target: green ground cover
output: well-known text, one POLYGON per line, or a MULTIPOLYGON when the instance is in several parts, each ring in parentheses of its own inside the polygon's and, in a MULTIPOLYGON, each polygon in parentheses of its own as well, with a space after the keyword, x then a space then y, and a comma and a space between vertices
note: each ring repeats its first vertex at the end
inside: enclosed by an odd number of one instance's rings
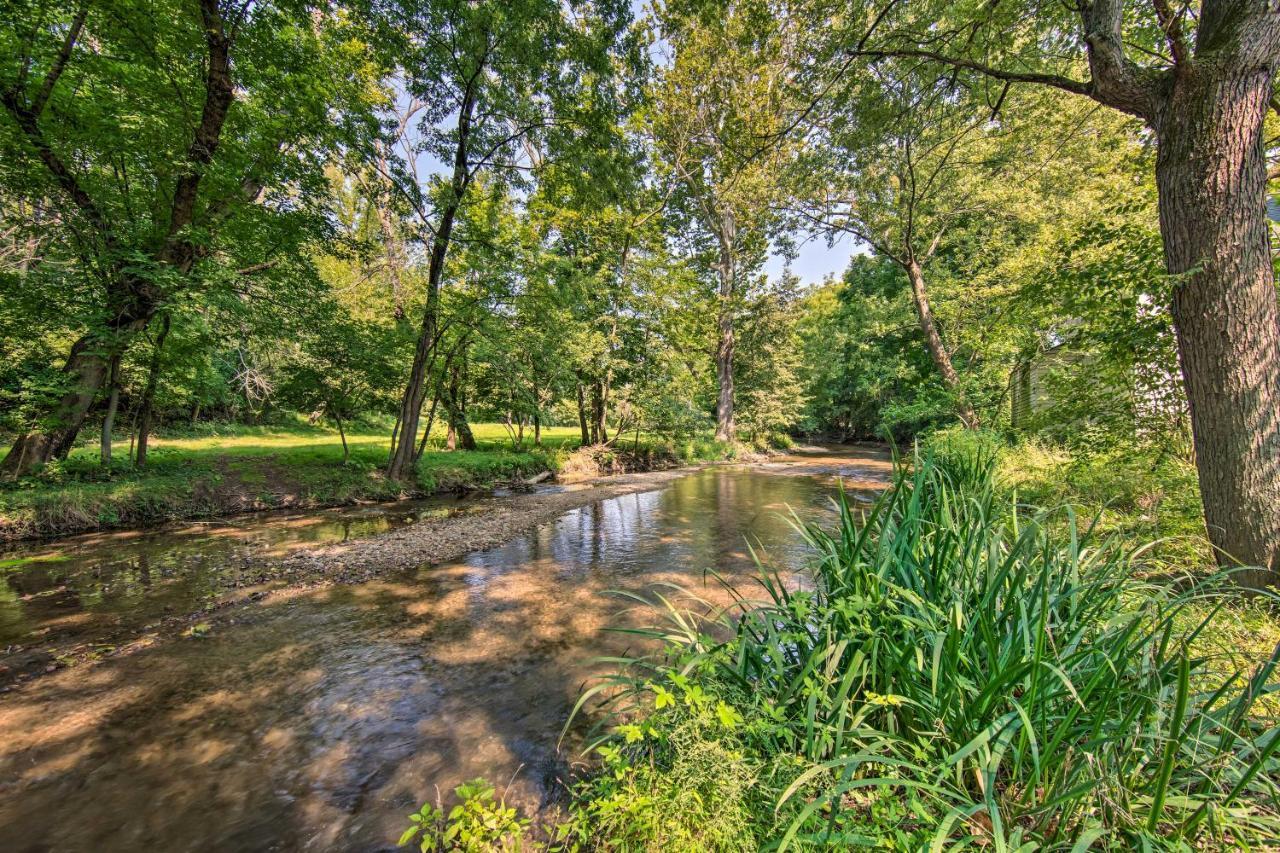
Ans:
POLYGON ((212 423, 181 433, 154 437, 146 469, 138 472, 130 463, 128 441, 115 442, 113 465, 101 467, 96 444, 77 447, 65 461, 52 463, 34 475, 0 483, 0 538, 58 534, 276 508, 338 505, 361 500, 389 500, 462 488, 479 488, 573 465, 601 466, 607 474, 611 459, 624 458, 631 467, 724 459, 738 450, 702 437, 673 443, 650 436, 628 437, 604 453, 607 458, 569 461, 580 443, 577 427, 548 427, 542 431, 541 447, 533 447, 531 434, 517 450, 502 424, 473 424, 477 450, 447 452, 443 427, 434 430, 412 482, 389 481, 383 474, 389 447, 390 428, 378 422, 348 429, 346 460, 338 432, 297 419, 265 426, 212 423))

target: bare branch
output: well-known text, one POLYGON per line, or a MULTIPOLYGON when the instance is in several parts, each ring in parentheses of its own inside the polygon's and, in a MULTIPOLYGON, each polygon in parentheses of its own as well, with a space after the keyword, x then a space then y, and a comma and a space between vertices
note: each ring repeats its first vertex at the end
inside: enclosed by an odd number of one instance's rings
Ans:
POLYGON ((1060 75, 1029 72, 1016 72, 998 68, 961 57, 948 56, 935 51, 913 48, 881 49, 863 50, 860 55, 874 59, 908 57, 928 59, 951 66, 974 71, 999 80, 1047 85, 1073 93, 1089 96, 1092 94, 1090 84, 1060 75))

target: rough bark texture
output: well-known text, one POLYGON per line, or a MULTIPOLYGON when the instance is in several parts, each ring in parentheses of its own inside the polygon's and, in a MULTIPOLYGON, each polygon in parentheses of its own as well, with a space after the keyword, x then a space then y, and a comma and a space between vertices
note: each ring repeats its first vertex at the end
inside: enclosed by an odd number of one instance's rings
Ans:
POLYGON ((1264 568, 1240 576, 1249 587, 1274 581, 1280 563, 1280 330, 1265 207, 1267 177, 1262 130, 1271 90, 1271 68, 1258 68, 1227 75, 1193 68, 1178 78, 1155 120, 1159 141, 1157 167, 1160 219, 1167 267, 1173 278, 1173 316, 1190 412, 1208 535, 1225 558, 1264 568))
POLYGON ((929 353, 946 387, 955 397, 957 414, 966 426, 973 429, 977 424, 977 417, 971 405, 965 400, 960 380, 938 330, 929 301, 921 267, 917 261, 909 260, 905 268, 911 285, 913 300, 917 316, 929 353))

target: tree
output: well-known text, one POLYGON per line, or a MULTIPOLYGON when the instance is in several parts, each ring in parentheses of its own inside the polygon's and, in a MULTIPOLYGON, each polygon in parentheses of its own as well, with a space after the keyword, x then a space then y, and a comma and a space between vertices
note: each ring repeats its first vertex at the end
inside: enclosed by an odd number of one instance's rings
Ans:
POLYGON ((394 329, 350 317, 340 306, 329 300, 324 300, 306 308, 298 329, 293 350, 283 369, 283 380, 277 394, 283 401, 313 415, 332 419, 339 432, 345 464, 350 454, 345 425, 362 413, 375 409, 379 402, 389 402, 396 380, 393 357, 394 329))
POLYGON ((795 276, 785 275, 773 288, 757 287, 755 296, 747 305, 741 325, 738 388, 740 399, 738 424, 752 442, 766 441, 789 430, 798 423, 806 402, 800 380, 802 351, 798 328, 800 312, 799 283, 795 276))
POLYGON ((657 81, 651 110, 652 130, 662 161, 681 188, 675 201, 711 245, 703 250, 717 282, 715 359, 717 384, 716 439, 726 442, 736 438, 734 377, 735 317, 741 310, 744 286, 767 258, 769 226, 773 223, 782 125, 788 91, 785 81, 789 43, 766 5, 747 0, 700 8, 674 3, 659 8, 660 31, 675 55, 657 81))
POLYGON ((875 10, 856 34, 843 30, 842 56, 913 58, 945 66, 947 75, 975 72, 1000 81, 1046 85, 1082 96, 1142 120, 1154 135, 1158 152, 1155 167, 1165 265, 1172 284, 1172 311, 1188 404, 1208 535, 1224 560, 1258 568, 1236 576, 1249 587, 1273 583, 1280 565, 1280 323, 1265 206, 1268 175, 1263 131, 1280 57, 1280 11, 1273 3, 1211 0, 1174 7, 1160 0, 1145 4, 1095 0, 1068 8, 1033 2, 937 7, 935 16, 887 5, 875 10), (1063 67, 1062 54, 1075 57, 1074 67, 1063 67), (927 32, 918 28, 921 18, 931 21, 927 32))
POLYGON ((67 240, 56 249, 93 296, 62 369, 62 389, 32 417, 1 466, 10 476, 24 473, 69 451, 112 365, 176 294, 200 281, 202 266, 270 264, 268 254, 286 254, 324 223, 311 215, 315 176, 326 153, 361 126, 369 62, 350 46, 343 16, 287 4, 252 4, 210 0, 194 2, 45 4, 31 0, 7 9, 0 33, 0 155, 22 165, 6 171, 6 193, 50 210, 64 226, 67 240), (290 196, 287 205, 269 195, 274 189, 290 196))
POLYGON ((407 91, 426 105, 419 122, 423 144, 414 156, 429 153, 448 163, 448 178, 438 181, 424 193, 417 187, 405 187, 405 193, 422 195, 434 201, 434 216, 431 220, 426 302, 411 368, 401 404, 387 475, 396 478, 407 476, 412 466, 419 419, 427 391, 427 378, 437 354, 441 287, 456 220, 477 174, 484 170, 498 181, 514 181, 531 166, 527 155, 544 144, 555 148, 557 125, 566 122, 565 108, 576 105, 572 94, 611 75, 610 52, 630 16, 621 3, 583 4, 579 10, 581 26, 570 18, 568 9, 550 0, 521 0, 514 2, 450 0, 439 3, 410 4, 404 65, 407 91))
POLYGON ((814 119, 809 144, 794 167, 802 217, 834 231, 848 233, 900 267, 908 279, 916 318, 927 350, 941 380, 954 399, 955 412, 967 427, 977 427, 978 418, 937 322, 926 281, 927 268, 938 255, 950 230, 980 209, 976 197, 983 182, 1001 177, 984 167, 974 148, 988 119, 967 96, 942 79, 919 77, 907 68, 882 68, 855 80, 829 99, 822 114, 814 119))
POLYGON ((839 439, 883 439, 887 435, 902 441, 952 421, 956 407, 927 351, 919 344, 919 327, 905 274, 899 265, 883 256, 855 256, 840 281, 832 281, 806 295, 799 332, 805 354, 802 374, 807 406, 801 423, 807 431, 831 435, 839 439))

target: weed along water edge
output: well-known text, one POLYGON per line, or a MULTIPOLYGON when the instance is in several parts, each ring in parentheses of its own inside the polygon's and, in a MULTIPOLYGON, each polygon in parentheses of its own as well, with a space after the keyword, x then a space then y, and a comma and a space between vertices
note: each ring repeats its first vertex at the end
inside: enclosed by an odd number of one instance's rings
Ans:
MULTIPOLYGON (((785 516, 790 509, 808 520, 826 518, 840 477, 852 488, 873 488, 887 480, 889 464, 878 452, 801 454, 758 466, 715 467, 672 478, 659 487, 586 503, 505 542, 442 564, 391 571, 364 583, 288 588, 236 610, 234 618, 121 656, 51 674, 0 697, 0 841, 3 850, 135 850, 392 849, 407 815, 438 785, 442 792, 476 776, 513 781, 507 799, 533 812, 557 799, 576 749, 557 750, 557 738, 597 656, 627 651, 626 636, 607 631, 625 605, 611 590, 646 591, 666 582, 698 587, 705 569, 746 579, 754 568, 748 542, 764 550, 774 565, 801 568, 804 540, 785 516)), ((360 542, 344 545, 346 562, 359 562, 360 542)))

